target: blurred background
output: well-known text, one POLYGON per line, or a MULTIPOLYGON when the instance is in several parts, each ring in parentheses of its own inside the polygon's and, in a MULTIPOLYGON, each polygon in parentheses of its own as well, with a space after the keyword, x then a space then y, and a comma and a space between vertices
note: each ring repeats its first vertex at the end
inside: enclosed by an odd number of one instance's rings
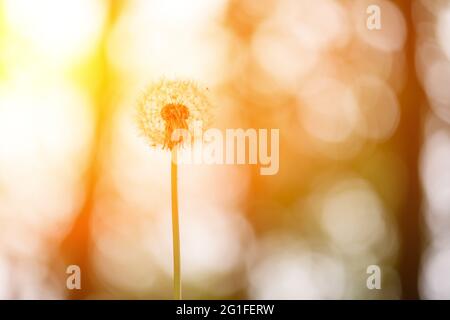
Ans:
POLYGON ((149 82, 162 76, 194 79, 210 87, 218 113, 216 128, 280 128, 280 172, 274 176, 261 176, 256 166, 204 165, 180 166, 180 199, 183 289, 185 299, 450 299, 450 2, 445 0, 366 0, 150 0, 0 0, 0 299, 170 299, 172 295, 172 251, 170 219, 170 154, 149 147, 138 134, 132 117, 137 98, 149 82), (81 267, 82 290, 66 289, 66 267, 74 264, 81 267), (366 286, 368 265, 379 265, 382 272, 382 290, 369 290, 366 286), (369 30, 366 25, 369 4, 381 8, 381 30, 369 30))

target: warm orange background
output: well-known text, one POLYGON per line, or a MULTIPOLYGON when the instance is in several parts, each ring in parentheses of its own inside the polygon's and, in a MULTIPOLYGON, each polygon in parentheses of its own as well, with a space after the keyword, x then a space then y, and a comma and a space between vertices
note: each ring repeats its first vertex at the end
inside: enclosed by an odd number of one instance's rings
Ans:
POLYGON ((448 88, 450 81, 450 6, 446 1, 326 0, 154 0, 112 1, 100 0, 6 0, 0 1, 0 299, 72 298, 128 298, 171 299, 170 165, 168 152, 149 148, 134 128, 133 111, 138 96, 149 82, 162 76, 189 78, 207 84, 214 97, 218 128, 280 128, 280 172, 274 176, 260 176, 256 166, 180 166, 180 203, 184 298, 292 298, 347 299, 450 298, 450 247, 448 228, 450 221, 450 96, 448 88), (77 263, 82 270, 82 290, 66 290, 66 266, 77 263), (382 268, 382 290, 368 290, 366 268, 374 263, 382 268), (368 4, 381 6, 382 29, 370 31, 366 26, 368 4))

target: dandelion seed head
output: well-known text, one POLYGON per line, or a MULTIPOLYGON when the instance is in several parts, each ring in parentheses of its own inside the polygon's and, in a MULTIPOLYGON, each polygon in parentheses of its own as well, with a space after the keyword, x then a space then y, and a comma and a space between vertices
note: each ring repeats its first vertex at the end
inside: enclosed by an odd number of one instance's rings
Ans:
POLYGON ((185 129, 190 133, 190 137, 194 137, 194 124, 200 123, 203 129, 207 128, 211 125, 212 119, 212 107, 208 94, 208 90, 199 86, 195 82, 187 80, 174 80, 162 79, 149 85, 140 98, 137 105, 137 122, 140 131, 147 139, 152 146, 161 146, 164 148, 171 149, 186 142, 181 138, 175 142, 172 138, 172 133, 178 129, 185 129))

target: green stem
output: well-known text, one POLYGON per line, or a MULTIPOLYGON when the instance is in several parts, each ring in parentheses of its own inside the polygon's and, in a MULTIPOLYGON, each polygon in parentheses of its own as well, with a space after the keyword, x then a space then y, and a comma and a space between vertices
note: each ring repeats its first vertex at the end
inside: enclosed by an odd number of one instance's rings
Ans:
POLYGON ((171 191, 172 213, 172 224, 173 246, 173 268, 174 290, 174 299, 178 300, 182 300, 181 291, 181 268, 180 245, 179 218, 178 211, 178 193, 177 178, 178 174, 177 157, 177 148, 176 146, 172 149, 171 170, 171 191))

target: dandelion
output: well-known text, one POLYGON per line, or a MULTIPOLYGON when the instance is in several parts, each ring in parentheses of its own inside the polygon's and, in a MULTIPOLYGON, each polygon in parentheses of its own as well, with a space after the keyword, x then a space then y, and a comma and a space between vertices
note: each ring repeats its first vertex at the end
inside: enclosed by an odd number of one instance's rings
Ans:
POLYGON ((137 113, 137 123, 142 134, 147 139, 151 146, 161 147, 171 151, 171 194, 172 216, 173 252, 174 274, 174 295, 175 299, 181 299, 181 270, 180 247, 179 226, 177 177, 178 173, 177 160, 177 149, 186 144, 182 136, 175 138, 174 132, 177 130, 188 130, 190 137, 195 137, 194 128, 194 123, 201 123, 203 127, 208 127, 211 122, 211 105, 208 98, 207 90, 200 87, 192 81, 172 80, 163 79, 150 85, 145 91, 138 102, 137 113))
POLYGON ((173 141, 172 136, 175 129, 184 129, 189 131, 192 138, 194 135, 194 123, 200 122, 203 128, 209 127, 211 120, 211 105, 208 98, 207 90, 200 87, 193 81, 169 80, 164 79, 154 83, 149 86, 141 97, 138 103, 137 121, 141 132, 152 146, 161 146, 166 149, 173 150, 175 146, 184 144, 181 137, 178 141, 173 141))

